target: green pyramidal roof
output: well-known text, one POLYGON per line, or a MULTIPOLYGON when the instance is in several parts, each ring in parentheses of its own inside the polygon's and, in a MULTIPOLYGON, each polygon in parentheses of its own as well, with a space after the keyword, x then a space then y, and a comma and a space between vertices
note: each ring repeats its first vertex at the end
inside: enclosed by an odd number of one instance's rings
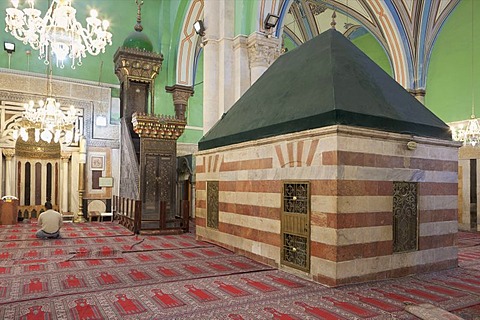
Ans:
POLYGON ((424 106, 338 31, 330 29, 295 49, 279 57, 199 142, 199 150, 203 150, 268 137, 338 124, 377 129, 384 131, 409 134, 451 140, 451 134, 448 126, 424 106))

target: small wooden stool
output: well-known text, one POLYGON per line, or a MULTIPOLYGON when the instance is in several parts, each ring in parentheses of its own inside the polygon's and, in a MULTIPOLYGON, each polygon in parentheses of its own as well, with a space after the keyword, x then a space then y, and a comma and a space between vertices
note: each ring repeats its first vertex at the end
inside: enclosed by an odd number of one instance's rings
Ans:
POLYGON ((98 221, 99 221, 101 216, 100 217, 100 212, 98 211, 89 211, 88 214, 89 222, 92 222, 92 218, 96 218, 97 220, 98 221))

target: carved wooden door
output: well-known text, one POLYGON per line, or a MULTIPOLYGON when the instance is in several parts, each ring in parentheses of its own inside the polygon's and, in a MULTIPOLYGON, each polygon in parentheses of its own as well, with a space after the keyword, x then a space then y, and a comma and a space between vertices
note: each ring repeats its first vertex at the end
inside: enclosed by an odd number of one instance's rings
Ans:
POLYGON ((282 264, 305 271, 310 271, 310 195, 308 182, 285 182, 283 188, 281 226, 282 247, 281 254, 282 264))
POLYGON ((171 185, 174 182, 170 180, 171 165, 172 160, 170 155, 146 155, 145 172, 144 205, 142 213, 142 220, 158 220, 160 227, 165 227, 168 211, 170 213, 171 185), (161 203, 165 203, 164 212, 162 212, 161 203))

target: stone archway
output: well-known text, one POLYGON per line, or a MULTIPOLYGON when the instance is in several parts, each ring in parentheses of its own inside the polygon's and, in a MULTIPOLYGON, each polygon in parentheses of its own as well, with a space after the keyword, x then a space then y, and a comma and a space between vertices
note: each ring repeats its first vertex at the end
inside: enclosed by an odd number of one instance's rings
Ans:
POLYGON ((60 188, 61 180, 60 174, 61 154, 61 144, 53 142, 49 143, 40 139, 36 142, 34 129, 28 129, 28 141, 18 138, 15 144, 15 154, 16 158, 14 171, 15 173, 15 180, 5 182, 10 184, 15 183, 16 194, 19 199, 19 217, 24 218, 36 218, 43 211, 45 202, 51 202, 55 210, 59 210, 59 206, 61 199, 62 188, 60 188))

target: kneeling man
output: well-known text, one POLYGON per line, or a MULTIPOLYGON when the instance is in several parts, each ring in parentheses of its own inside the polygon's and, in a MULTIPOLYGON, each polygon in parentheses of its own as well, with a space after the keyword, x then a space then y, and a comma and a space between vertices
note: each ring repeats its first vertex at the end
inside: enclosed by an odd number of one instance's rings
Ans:
POLYGON ((46 211, 40 214, 38 220, 38 225, 42 228, 36 232, 36 236, 41 239, 56 238, 60 238, 60 229, 63 225, 63 221, 62 217, 60 213, 52 209, 52 205, 50 202, 46 202, 45 205, 46 211))

